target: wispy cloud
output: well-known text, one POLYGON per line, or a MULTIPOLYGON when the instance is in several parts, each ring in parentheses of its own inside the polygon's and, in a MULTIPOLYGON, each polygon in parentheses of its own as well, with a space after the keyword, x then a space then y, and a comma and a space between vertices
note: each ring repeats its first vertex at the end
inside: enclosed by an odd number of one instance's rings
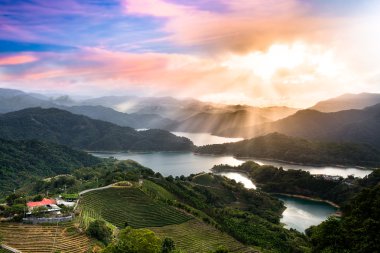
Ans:
POLYGON ((3 65, 17 65, 21 64, 30 63, 38 60, 38 58, 34 56, 30 55, 13 55, 11 56, 0 56, 0 66, 3 65))

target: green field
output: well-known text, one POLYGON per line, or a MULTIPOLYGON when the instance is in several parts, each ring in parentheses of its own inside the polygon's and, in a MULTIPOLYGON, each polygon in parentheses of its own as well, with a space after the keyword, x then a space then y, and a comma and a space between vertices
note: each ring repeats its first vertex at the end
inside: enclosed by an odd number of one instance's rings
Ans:
POLYGON ((1 248, 0 248, 0 253, 10 253, 12 252, 5 249, 1 248))
POLYGON ((153 227, 160 227, 168 225, 183 223, 193 218, 176 209, 159 201, 154 200, 140 189, 133 187, 113 187, 107 189, 89 192, 81 196, 79 207, 81 211, 90 214, 96 218, 100 217, 110 223, 120 228, 124 227, 126 222, 134 228, 153 227))
MULTIPOLYGON (((24 253, 49 253, 53 252, 72 253, 77 253, 86 252, 92 248, 90 239, 82 233, 80 233, 75 229, 71 223, 67 223, 58 226, 54 225, 32 225, 17 223, 10 223, 0 222, 0 232, 3 238, 3 243, 7 245, 23 252, 24 253)), ((8 251, 0 251, 2 253, 8 251)))
POLYGON ((255 252, 255 251, 245 246, 227 234, 222 232, 211 226, 201 222, 195 219, 181 224, 159 227, 155 227, 149 228, 157 234, 160 238, 170 237, 175 241, 176 247, 188 253, 199 253, 208 252, 216 249, 220 246, 223 246, 227 248, 232 252, 255 252))

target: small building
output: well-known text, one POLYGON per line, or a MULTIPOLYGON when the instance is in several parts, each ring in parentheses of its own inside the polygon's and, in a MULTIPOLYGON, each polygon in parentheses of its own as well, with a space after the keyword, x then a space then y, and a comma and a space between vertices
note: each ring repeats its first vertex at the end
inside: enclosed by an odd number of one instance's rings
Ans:
POLYGON ((28 211, 30 211, 26 214, 32 214, 33 209, 42 207, 46 210, 41 211, 45 213, 49 212, 53 212, 60 213, 58 212, 62 209, 61 208, 57 206, 57 202, 55 201, 57 200, 44 198, 42 201, 33 202, 29 202, 27 203, 28 211))

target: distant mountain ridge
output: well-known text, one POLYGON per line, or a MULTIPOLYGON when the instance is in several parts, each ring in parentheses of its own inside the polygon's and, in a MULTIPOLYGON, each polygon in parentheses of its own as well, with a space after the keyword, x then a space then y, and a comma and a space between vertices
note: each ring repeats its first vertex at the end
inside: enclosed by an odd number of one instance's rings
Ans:
POLYGON ((332 98, 327 100, 321 101, 309 109, 317 110, 323 112, 334 112, 353 109, 363 109, 367 107, 375 105, 380 103, 380 94, 372 93, 362 93, 358 94, 345 94, 338 97, 332 98))
POLYGON ((70 106, 72 107, 61 106, 60 109, 66 110, 72 113, 86 116, 91 118, 105 121, 121 126, 126 126, 138 129, 141 128, 149 128, 167 129, 171 125, 176 123, 175 121, 165 118, 155 114, 138 114, 134 113, 130 114, 120 112, 110 108, 102 106, 70 106))
POLYGON ((32 107, 41 107, 46 108, 55 106, 54 105, 54 104, 48 101, 40 99, 31 94, 29 94, 19 90, 9 89, 4 89, 0 88, 0 113, 5 113, 19 110, 32 107))
POLYGON ((193 149, 193 144, 189 139, 182 137, 178 137, 167 131, 161 130, 157 130, 137 131, 129 127, 122 127, 108 122, 92 119, 82 115, 78 115, 62 110, 53 108, 49 109, 35 108, 31 108, 0 115, 0 138, 12 140, 27 140, 34 139, 61 144, 80 149, 91 150, 106 151, 128 150, 135 151, 187 151, 193 149))
POLYGON ((0 89, 0 114, 28 108, 38 107, 47 108, 56 108, 66 110, 76 114, 84 115, 94 119, 98 119, 106 121, 122 126, 127 126, 138 129, 144 128, 147 129, 154 128, 178 131, 201 132, 217 133, 227 128, 248 126, 261 123, 280 119, 290 115, 299 109, 281 106, 277 106, 261 108, 244 105, 227 105, 204 102, 193 99, 177 99, 170 97, 146 97, 124 96, 110 96, 88 99, 75 100, 66 95, 59 95, 55 97, 51 97, 35 93, 26 93, 18 90, 0 89))
POLYGON ((247 140, 232 143, 208 145, 196 148, 195 152, 202 154, 225 155, 227 154, 239 157, 248 157, 272 159, 303 164, 314 165, 336 165, 371 166, 375 167, 380 165, 380 151, 368 145, 349 143, 341 143, 313 141, 292 137, 277 133, 272 133, 267 135, 261 136, 247 140))
POLYGON ((380 149, 380 104, 378 104, 361 110, 349 110, 337 112, 325 113, 309 109, 300 111, 288 117, 274 122, 266 123, 257 126, 242 128, 228 129, 218 133, 223 136, 244 137, 248 138, 266 134, 273 132, 278 132, 286 135, 314 140, 365 143, 372 145, 380 149))

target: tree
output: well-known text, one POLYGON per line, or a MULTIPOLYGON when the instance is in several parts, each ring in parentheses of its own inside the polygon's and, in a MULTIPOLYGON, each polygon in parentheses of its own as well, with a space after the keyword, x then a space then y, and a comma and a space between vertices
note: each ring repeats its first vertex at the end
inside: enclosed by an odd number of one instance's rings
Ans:
POLYGON ((165 238, 162 244, 162 253, 169 253, 174 251, 175 249, 175 245, 174 241, 170 238, 165 238))
POLYGON ((96 220, 92 222, 91 222, 88 228, 87 229, 87 234, 92 237, 95 238, 100 241, 107 245, 111 241, 112 237, 112 231, 107 225, 105 221, 101 220, 96 220))
POLYGON ((13 193, 6 197, 6 202, 8 206, 12 206, 19 197, 20 199, 21 195, 19 194, 13 193))
POLYGON ((146 229, 133 229, 130 227, 121 230, 117 241, 109 245, 104 251, 104 253, 160 253, 162 249, 162 243, 160 239, 155 235, 153 231, 146 229))
POLYGON ((33 201, 42 201, 43 200, 43 196, 41 195, 36 195, 33 199, 33 201))

